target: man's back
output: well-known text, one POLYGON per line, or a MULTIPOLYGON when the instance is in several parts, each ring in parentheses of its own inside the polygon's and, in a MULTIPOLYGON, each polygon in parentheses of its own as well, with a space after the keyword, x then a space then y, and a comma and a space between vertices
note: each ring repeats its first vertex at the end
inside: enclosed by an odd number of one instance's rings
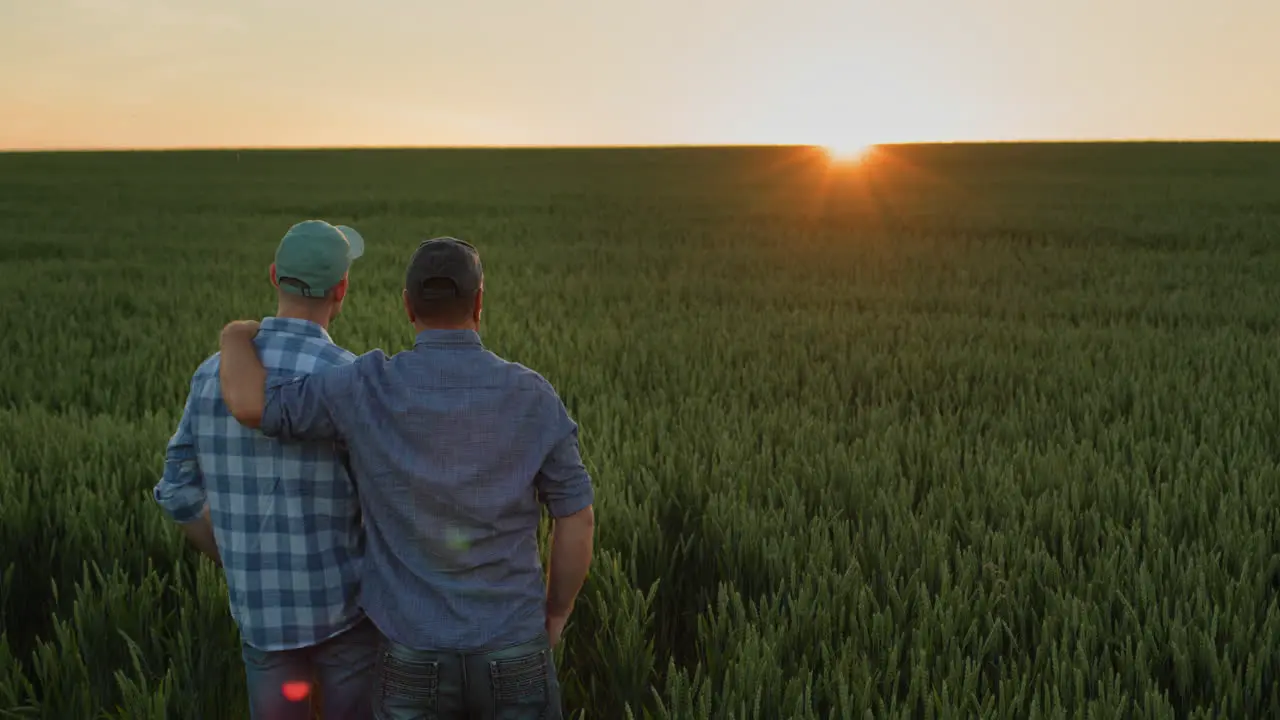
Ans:
POLYGON ((360 483, 369 545, 361 584, 365 613, 386 636, 378 652, 374 697, 381 716, 457 718, 561 718, 562 710, 553 654, 590 567, 594 532, 593 488, 579 452, 577 427, 549 383, 529 369, 486 351, 478 337, 484 292, 483 268, 474 245, 448 237, 422 241, 408 263, 402 297, 407 318, 417 333, 414 348, 390 358, 376 349, 350 364, 282 382, 271 380, 251 342, 260 327, 254 322, 228 323, 221 335, 223 398, 236 420, 279 439, 345 439, 360 483), (554 519, 545 587, 537 547, 540 503, 554 519))
MULTIPOLYGON (((219 386, 219 354, 208 358, 195 373, 184 419, 171 443, 192 442, 227 580, 232 614, 246 643, 261 650, 283 650, 316 644, 356 624, 363 616, 358 607, 359 569, 364 547, 358 497, 339 447, 332 441, 283 443, 243 427, 225 410, 219 386)), ((302 320, 275 317, 265 319, 255 345, 271 378, 281 380, 352 362, 355 355, 335 345, 320 325, 302 320)), ((191 485, 166 486, 163 480, 155 495, 166 508, 195 502, 197 494, 191 485)))
POLYGON ((389 638, 410 647, 474 652, 527 641, 545 630, 547 595, 536 543, 542 496, 554 516, 569 515, 592 504, 592 486, 578 455, 577 428, 549 383, 533 371, 488 352, 472 330, 425 330, 413 349, 389 358, 376 350, 302 391, 284 389, 262 416, 263 432, 308 435, 320 414, 350 446, 352 464, 360 478, 368 541, 362 597, 366 612, 389 638))

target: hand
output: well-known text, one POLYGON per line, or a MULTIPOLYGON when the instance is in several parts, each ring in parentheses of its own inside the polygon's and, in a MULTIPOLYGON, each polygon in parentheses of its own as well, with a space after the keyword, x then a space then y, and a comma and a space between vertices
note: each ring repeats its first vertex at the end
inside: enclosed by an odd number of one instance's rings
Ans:
POLYGON ((224 327, 221 333, 221 339, 251 339, 258 333, 260 322, 252 320, 238 320, 229 323, 224 327))
POLYGON ((563 614, 547 614, 545 627, 549 640, 551 648, 555 648, 558 644, 570 614, 567 612, 563 614))

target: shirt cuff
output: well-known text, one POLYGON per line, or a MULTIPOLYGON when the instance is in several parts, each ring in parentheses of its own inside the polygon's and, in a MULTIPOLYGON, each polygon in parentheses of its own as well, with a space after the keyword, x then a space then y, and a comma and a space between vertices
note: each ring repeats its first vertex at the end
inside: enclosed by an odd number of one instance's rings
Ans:
POLYGON ((594 498, 594 489, 590 480, 585 480, 580 486, 577 492, 570 495, 557 497, 547 502, 548 511, 553 518, 565 517, 580 511, 593 504, 594 498))
POLYGON ((175 486, 167 483, 167 479, 163 479, 154 489, 153 496, 156 502, 169 517, 179 524, 184 524, 197 520, 200 516, 206 503, 206 493, 202 488, 189 486, 175 486))

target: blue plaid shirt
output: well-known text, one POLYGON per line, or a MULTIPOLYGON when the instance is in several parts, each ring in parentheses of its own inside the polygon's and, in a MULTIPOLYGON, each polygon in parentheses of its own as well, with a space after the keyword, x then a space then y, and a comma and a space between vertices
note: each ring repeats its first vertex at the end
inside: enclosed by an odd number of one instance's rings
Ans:
POLYGON ((477 333, 469 330, 429 330, 418 334, 414 348, 390 357, 375 349, 350 364, 290 380, 268 381, 261 431, 284 439, 345 440, 360 487, 368 545, 362 580, 362 606, 388 639, 412 648, 477 652, 529 641, 545 631, 546 584, 538 552, 537 533, 543 505, 554 518, 575 513, 593 503, 593 485, 580 457, 577 426, 550 384, 536 372, 485 350, 477 333))
MULTIPOLYGON (((332 441, 284 444, 241 426, 227 411, 220 393, 218 353, 204 361, 194 374, 182 419, 168 445, 163 476, 153 490, 156 502, 179 524, 196 520, 207 502, 229 590, 230 610, 245 643, 266 652, 314 645, 356 624, 363 616, 358 606, 359 566, 365 549, 358 496, 345 464, 345 453, 332 441)), ((356 356, 334 344, 322 326, 300 319, 269 317, 262 321, 254 343, 270 378, 280 380, 328 368, 349 365, 356 356)))

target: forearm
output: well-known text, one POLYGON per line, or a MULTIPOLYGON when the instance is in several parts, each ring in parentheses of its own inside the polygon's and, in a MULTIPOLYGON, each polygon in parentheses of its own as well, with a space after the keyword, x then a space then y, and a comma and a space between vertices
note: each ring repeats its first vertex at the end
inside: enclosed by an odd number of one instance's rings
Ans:
POLYGON ((221 565, 220 555, 213 530, 209 508, 206 505, 200 517, 193 521, 180 525, 184 534, 195 548, 212 559, 217 565, 221 565))
POLYGON ((593 555, 594 516, 592 506, 588 507, 570 516, 556 519, 553 526, 547 594, 547 614, 554 616, 567 615, 573 608, 576 598, 584 583, 593 555))
POLYGON ((244 333, 232 333, 224 332, 221 338, 220 347, 221 352, 219 374, 222 398, 229 412, 242 424, 252 429, 260 426, 265 404, 265 388, 267 373, 257 354, 252 337, 244 333))

